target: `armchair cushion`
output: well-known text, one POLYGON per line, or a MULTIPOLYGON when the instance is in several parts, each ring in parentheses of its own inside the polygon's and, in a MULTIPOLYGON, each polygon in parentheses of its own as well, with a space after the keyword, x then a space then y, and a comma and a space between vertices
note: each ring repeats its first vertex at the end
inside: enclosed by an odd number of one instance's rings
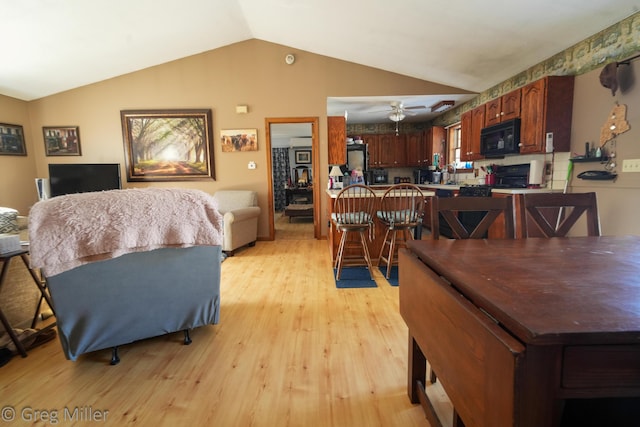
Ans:
POLYGON ((224 229, 222 250, 231 254, 237 249, 243 246, 254 244, 257 239, 258 219, 262 209, 258 205, 256 192, 247 190, 222 190, 216 192, 213 197, 217 201, 219 213, 223 214, 223 224, 224 229))

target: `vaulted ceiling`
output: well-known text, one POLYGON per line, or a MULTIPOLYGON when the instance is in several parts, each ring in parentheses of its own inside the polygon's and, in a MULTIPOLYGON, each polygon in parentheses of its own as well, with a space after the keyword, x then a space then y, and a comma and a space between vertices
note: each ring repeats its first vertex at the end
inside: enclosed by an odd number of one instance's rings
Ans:
POLYGON ((42 0, 27 1, 0 0, 3 39, 0 66, 0 94, 24 100, 31 100, 249 39, 254 38, 462 89, 466 91, 481 92, 571 46, 640 10, 640 0, 510 0, 479 1, 473 0, 264 0, 42 0))

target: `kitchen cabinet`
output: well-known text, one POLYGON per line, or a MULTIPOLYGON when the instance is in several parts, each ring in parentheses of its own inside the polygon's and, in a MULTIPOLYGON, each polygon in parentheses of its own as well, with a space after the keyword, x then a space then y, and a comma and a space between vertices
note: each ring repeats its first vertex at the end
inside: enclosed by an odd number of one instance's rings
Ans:
POLYGON ((432 164, 434 154, 437 152, 442 160, 446 159, 446 133, 444 127, 437 126, 429 128, 426 132, 409 133, 405 135, 405 154, 406 160, 404 166, 413 167, 425 168, 432 164))
POLYGON ((362 136, 363 142, 367 145, 368 157, 368 169, 377 168, 380 161, 379 158, 379 153, 378 134, 364 134, 362 136))
POLYGON ((485 122, 485 103, 475 108, 462 114, 461 117, 461 161, 472 161, 480 159, 483 157, 480 153, 480 135, 485 122))
POLYGON ((370 150, 370 156, 375 160, 374 167, 379 167, 383 168, 390 167, 404 167, 406 164, 406 156, 405 135, 385 134, 379 134, 376 141, 373 154, 370 150))
POLYGON ((521 90, 517 89, 485 104, 485 127, 497 124, 503 121, 514 119, 520 117, 521 111, 521 90))
POLYGON ((427 156, 427 166, 433 162, 434 154, 438 154, 440 159, 440 166, 444 167, 447 161, 446 131, 444 127, 435 126, 430 128, 427 132, 427 144, 430 148, 429 152, 427 156))
POLYGON ((520 154, 542 153, 546 152, 546 139, 548 134, 552 134, 554 152, 570 152, 570 142, 574 80, 574 76, 549 76, 529 84, 521 89, 521 107, 520 154))
POLYGON ((406 166, 411 167, 425 167, 429 165, 429 163, 431 148, 425 132, 416 132, 414 133, 410 133, 405 135, 406 141, 405 140, 406 148, 406 166))
POLYGON ((347 163, 346 140, 346 119, 342 116, 327 116, 328 140, 328 165, 342 165, 347 163))

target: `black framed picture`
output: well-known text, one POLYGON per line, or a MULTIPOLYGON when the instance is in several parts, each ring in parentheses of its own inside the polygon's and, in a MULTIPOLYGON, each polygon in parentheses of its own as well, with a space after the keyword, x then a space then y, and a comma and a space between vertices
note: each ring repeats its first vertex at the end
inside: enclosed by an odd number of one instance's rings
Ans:
POLYGON ((311 150, 299 150, 295 152, 295 159, 297 164, 311 164, 311 150))
POLYGON ((23 127, 20 125, 16 125, 0 123, 0 155, 10 155, 25 156, 27 155, 26 150, 23 127))

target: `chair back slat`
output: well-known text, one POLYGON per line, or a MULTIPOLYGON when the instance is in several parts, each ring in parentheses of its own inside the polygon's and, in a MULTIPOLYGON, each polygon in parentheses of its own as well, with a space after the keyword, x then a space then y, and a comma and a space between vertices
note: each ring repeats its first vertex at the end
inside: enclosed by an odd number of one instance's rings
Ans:
POLYGON ((431 231, 433 239, 440 239, 440 217, 448 224, 452 231, 454 239, 475 239, 484 238, 488 233, 489 228, 499 219, 503 217, 505 237, 511 239, 515 237, 514 220, 514 214, 512 202, 512 196, 502 197, 443 197, 433 196, 431 200, 431 231), (460 220, 458 216, 458 212, 484 212, 484 215, 472 230, 467 229, 460 220))
POLYGON ((564 237, 572 230, 581 217, 586 214, 587 236, 600 236, 601 232, 595 191, 587 193, 551 193, 529 194, 523 195, 523 203, 527 218, 523 223, 523 236, 529 236, 532 231, 529 222, 546 237, 564 237), (549 208, 555 209, 556 215, 550 217, 548 213, 549 208))

